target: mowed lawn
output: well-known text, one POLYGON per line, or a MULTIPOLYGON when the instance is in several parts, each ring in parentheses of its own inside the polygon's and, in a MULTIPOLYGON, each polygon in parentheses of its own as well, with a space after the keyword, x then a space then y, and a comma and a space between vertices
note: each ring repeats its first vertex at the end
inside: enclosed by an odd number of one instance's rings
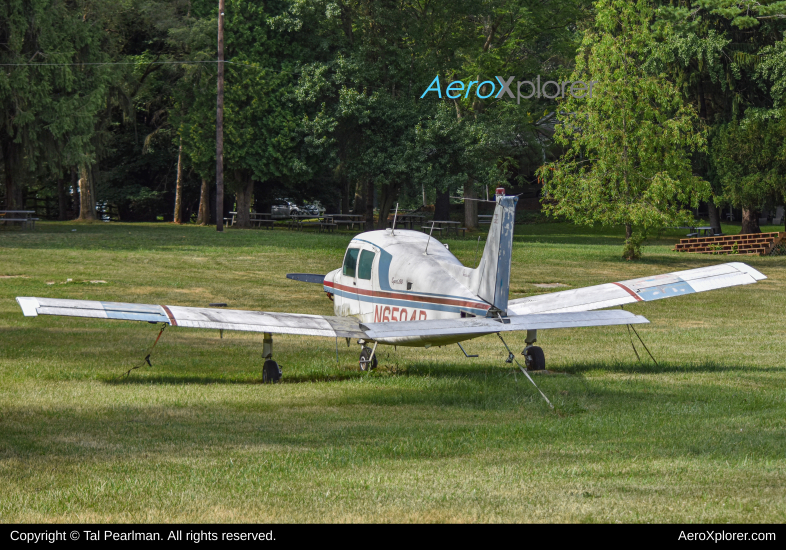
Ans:
MULTIPOLYGON (((52 317, 24 318, 13 297, 32 296, 199 306, 219 301, 243 309, 332 314, 332 305, 319 286, 286 280, 287 272, 325 273, 339 266, 351 235, 228 230, 158 224, 97 224, 40 223, 33 232, 0 231, 0 522, 783 522, 786 518, 786 258, 686 255, 670 251, 680 232, 672 230, 646 243, 642 262, 621 261, 622 230, 581 228, 566 224, 518 225, 513 254, 512 298, 547 292, 535 283, 561 283, 571 288, 732 261, 745 261, 770 277, 757 284, 626 307, 652 321, 636 328, 659 363, 636 359, 625 327, 544 331, 538 335, 551 373, 533 377, 557 408, 552 412, 522 375, 514 376, 499 338, 490 335, 465 344, 470 360, 455 346, 427 349, 379 348, 380 369, 371 374, 358 372, 359 345, 333 339, 275 336, 274 355, 284 369, 284 384, 261 385, 262 334, 167 328, 147 365, 120 379, 125 371, 140 364, 159 329, 151 324, 52 317)), ((474 266, 478 234, 447 243, 460 260, 474 266)), ((519 354, 524 336, 505 337, 519 354)))

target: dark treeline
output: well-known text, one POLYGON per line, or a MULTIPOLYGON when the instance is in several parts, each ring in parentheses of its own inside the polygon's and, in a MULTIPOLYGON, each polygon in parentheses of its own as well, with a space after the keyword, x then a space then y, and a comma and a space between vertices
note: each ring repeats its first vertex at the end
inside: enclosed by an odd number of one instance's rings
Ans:
MULTIPOLYGON (((675 88, 698 137, 688 152, 692 176, 707 184, 710 221, 719 225, 719 208, 730 205, 743 210, 749 232, 757 230, 760 212, 783 200, 786 124, 781 115, 786 89, 785 2, 715 0, 672 2, 631 2, 575 0, 286 0, 254 1, 226 0, 225 209, 246 212, 266 209, 276 196, 323 203, 330 211, 365 214, 370 220, 376 203, 381 225, 397 202, 408 210, 432 202, 437 218, 448 216, 451 196, 480 197, 497 186, 536 186, 544 166, 559 159, 572 145, 553 133, 566 118, 565 98, 496 96, 501 86, 495 77, 513 78, 512 95, 517 96, 517 81, 596 80, 604 49, 587 47, 589 36, 603 35, 622 42, 629 31, 616 20, 634 8, 644 31, 625 53, 642 69, 630 78, 659 78, 675 88), (438 76, 440 89, 423 95, 438 76), (446 95, 449 84, 467 93, 446 95)), ((0 195, 7 210, 46 204, 50 218, 91 220, 104 213, 125 221, 157 220, 208 223, 215 220, 215 153, 217 0, 7 0, 0 8, 0 72, 2 184, 0 195)), ((467 227, 476 226, 477 202, 467 201, 464 208, 467 227)), ((590 146, 573 152, 590 164, 594 161, 590 146)), ((601 108, 589 101, 576 108, 570 111, 601 108)))

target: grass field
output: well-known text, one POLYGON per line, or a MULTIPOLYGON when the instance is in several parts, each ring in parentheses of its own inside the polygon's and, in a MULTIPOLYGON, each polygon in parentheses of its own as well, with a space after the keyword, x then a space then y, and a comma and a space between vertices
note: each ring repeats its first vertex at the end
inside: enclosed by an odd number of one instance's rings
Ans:
MULTIPOLYGON (((370 375, 357 371, 358 346, 339 342, 337 364, 334 339, 276 336, 275 357, 284 368, 284 384, 261 385, 261 334, 167 329, 147 366, 118 381, 118 375, 141 362, 158 329, 150 324, 51 317, 24 318, 13 297, 34 296, 200 306, 219 301, 243 309, 333 314, 321 287, 286 280, 287 272, 324 273, 339 266, 350 235, 228 230, 219 236, 213 229, 165 224, 40 224, 34 232, 0 231, 0 522, 783 522, 786 518, 786 292, 786 259, 774 257, 711 257, 670 252, 680 233, 675 230, 645 244, 642 262, 621 261, 622 232, 553 224, 517 226, 513 257, 512 298, 547 292, 533 284, 561 282, 571 288, 730 261, 745 261, 770 277, 758 284, 626 307, 652 321, 638 330, 659 363, 636 360, 625 327, 544 331, 538 336, 551 372, 534 378, 557 407, 553 413, 523 376, 514 377, 496 335, 469 341, 464 347, 481 358, 467 360, 456 346, 428 349, 380 348, 380 368, 370 375)), ((473 266, 477 245, 476 237, 448 242, 460 261, 473 266)), ((523 334, 506 338, 513 349, 523 348, 523 334)))

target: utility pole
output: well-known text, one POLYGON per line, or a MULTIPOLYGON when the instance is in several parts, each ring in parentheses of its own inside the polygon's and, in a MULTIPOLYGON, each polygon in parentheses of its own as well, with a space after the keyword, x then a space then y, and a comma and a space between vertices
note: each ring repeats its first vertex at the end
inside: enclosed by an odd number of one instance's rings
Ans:
POLYGON ((225 0, 219 0, 218 33, 218 71, 217 94, 216 143, 216 226, 218 232, 223 232, 223 210, 224 192, 223 169, 223 125, 224 91, 224 35, 223 31, 224 23, 225 0))

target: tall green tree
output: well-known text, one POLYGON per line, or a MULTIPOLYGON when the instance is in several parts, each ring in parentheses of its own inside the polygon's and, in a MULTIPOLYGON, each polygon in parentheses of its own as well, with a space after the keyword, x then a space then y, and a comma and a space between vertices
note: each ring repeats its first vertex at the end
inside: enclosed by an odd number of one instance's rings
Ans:
MULTIPOLYGON (((646 64, 653 73, 665 72, 680 89, 686 100, 695 107, 703 126, 709 129, 710 141, 727 133, 724 129, 731 121, 760 116, 775 107, 775 98, 766 82, 771 77, 778 78, 777 48, 773 48, 782 38, 786 25, 786 1, 751 2, 728 0, 683 0, 679 2, 660 2, 653 23, 655 38, 646 64)), ((713 157, 698 152, 694 157, 694 170, 712 184, 713 194, 708 201, 710 225, 720 230, 720 218, 717 206, 736 193, 726 189, 718 176, 720 168, 713 163, 713 157)), ((769 191, 764 188, 757 201, 747 203, 743 210, 743 231, 758 230, 759 211, 769 191)))
MULTIPOLYGON (((22 189, 26 182, 35 177, 61 176, 66 167, 79 165, 84 178, 95 161, 96 144, 95 126, 98 114, 103 108, 112 73, 90 64, 107 60, 106 47, 111 40, 100 26, 96 25, 89 1, 62 2, 55 0, 8 0, 0 9, 0 31, 5 46, 0 50, 0 62, 6 65, 0 76, 0 139, 5 175, 5 207, 11 209, 22 207, 22 189)), ((94 217, 94 193, 87 180, 82 195, 90 207, 86 212, 87 217, 94 217)))
POLYGON ((597 14, 594 28, 584 36, 572 80, 596 83, 591 97, 580 99, 570 97, 560 106, 563 113, 555 139, 567 149, 558 161, 543 166, 539 172, 545 182, 546 212, 585 224, 624 225, 626 238, 624 258, 633 259, 639 255, 634 229, 642 232, 676 224, 687 223, 693 218, 690 209, 709 196, 710 189, 706 181, 693 175, 691 167, 691 153, 705 147, 704 135, 696 130, 696 112, 684 103, 678 89, 663 76, 648 75, 642 67, 651 40, 650 27, 653 11, 647 2, 640 0, 634 4, 619 0, 602 0, 596 3, 597 14))

